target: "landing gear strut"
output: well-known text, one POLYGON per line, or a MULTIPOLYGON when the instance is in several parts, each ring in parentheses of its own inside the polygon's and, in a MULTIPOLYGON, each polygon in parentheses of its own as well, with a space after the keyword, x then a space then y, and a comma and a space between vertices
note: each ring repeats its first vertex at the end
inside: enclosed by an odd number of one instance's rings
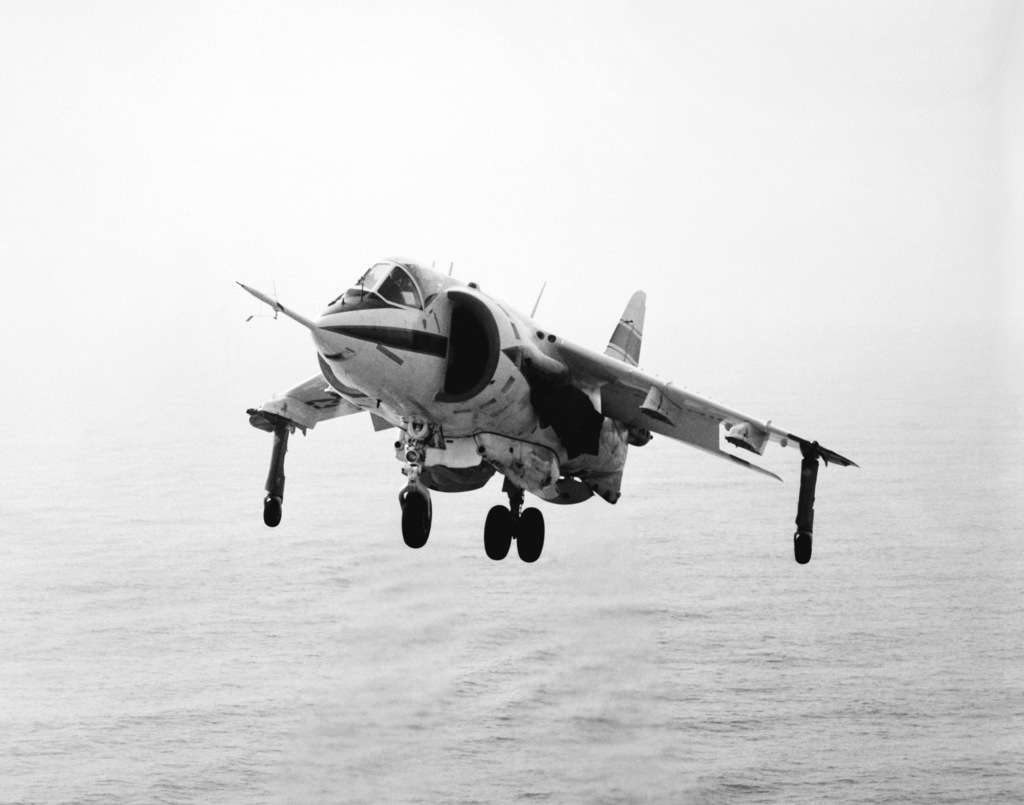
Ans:
POLYGON ((274 438, 271 463, 265 487, 267 494, 264 500, 264 511, 263 516, 265 524, 269 527, 276 527, 280 523, 282 516, 282 506, 285 482, 284 467, 284 460, 287 449, 289 433, 289 426, 282 421, 274 425, 273 434, 274 438))
POLYGON ((794 535, 794 552, 797 563, 806 564, 811 560, 812 548, 815 492, 818 469, 818 462, 820 455, 817 442, 810 444, 801 444, 801 452, 803 456, 801 467, 801 480, 796 521, 797 529, 794 535))
POLYGON ((429 536, 432 518, 432 506, 428 488, 419 480, 426 454, 426 447, 431 434, 430 426, 423 423, 408 423, 403 441, 396 443, 396 449, 403 451, 405 463, 403 471, 409 481, 406 486, 399 494, 399 500, 402 510, 402 525, 403 539, 409 547, 417 549, 425 545, 429 536))
POLYGON ((544 522, 542 513, 536 508, 522 509, 524 497, 523 491, 506 480, 503 489, 509 496, 509 507, 499 505, 491 508, 486 519, 484 533, 484 545, 488 557, 496 561, 504 559, 508 553, 513 537, 516 541, 517 551, 522 561, 529 563, 535 562, 541 555, 544 542, 544 522))

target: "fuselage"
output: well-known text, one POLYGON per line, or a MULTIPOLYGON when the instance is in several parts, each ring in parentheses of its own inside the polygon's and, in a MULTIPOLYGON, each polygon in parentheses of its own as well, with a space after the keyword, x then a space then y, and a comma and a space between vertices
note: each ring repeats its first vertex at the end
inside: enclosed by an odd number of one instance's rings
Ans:
POLYGON ((571 382, 553 347, 555 339, 526 316, 490 297, 476 287, 410 263, 391 261, 375 264, 352 287, 331 302, 316 323, 313 335, 322 372, 337 394, 400 428, 428 424, 442 432, 444 441, 426 463, 463 468, 487 461, 519 485, 548 499, 590 496, 572 486, 573 480, 620 474, 626 455, 626 430, 619 423, 600 417, 599 391, 571 382), (583 443, 574 433, 589 416, 589 434, 583 443), (562 493, 556 493, 560 478, 562 493))
POLYGON ((524 508, 525 491, 554 503, 578 503, 597 495, 611 503, 618 501, 628 445, 645 446, 655 433, 781 481, 782 477, 723 448, 723 443, 761 455, 769 442, 799 449, 802 456, 794 551, 798 564, 810 560, 818 461, 856 467, 853 461, 812 441, 647 374, 638 367, 645 312, 645 293, 637 290, 629 300, 603 355, 550 333, 525 316, 468 284, 407 262, 385 261, 371 267, 314 321, 282 305, 275 298, 239 283, 248 293, 312 331, 321 372, 248 412, 250 424, 274 435, 271 465, 265 488, 264 523, 272 528, 280 524, 284 491, 284 461, 289 435, 328 419, 368 412, 376 430, 395 426, 402 432, 394 447, 407 483, 400 493, 403 541, 414 549, 426 545, 432 523, 431 491, 458 492, 480 489, 497 473, 503 474, 508 506, 492 506, 484 524, 484 549, 491 560, 504 559, 514 539, 521 560, 534 563, 543 549, 545 528, 540 508, 524 508))

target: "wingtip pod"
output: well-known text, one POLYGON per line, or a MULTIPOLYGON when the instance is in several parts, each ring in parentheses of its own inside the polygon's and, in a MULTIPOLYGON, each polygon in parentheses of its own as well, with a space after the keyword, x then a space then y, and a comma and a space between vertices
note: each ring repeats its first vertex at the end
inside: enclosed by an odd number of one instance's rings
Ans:
POLYGON ((821 445, 816 441, 803 438, 773 426, 769 420, 766 424, 756 426, 769 438, 783 447, 789 446, 799 448, 805 457, 810 453, 824 461, 826 465, 833 464, 841 466, 847 466, 860 467, 855 462, 828 448, 821 445))
POLYGON ((859 468, 857 464, 851 460, 841 455, 836 452, 822 446, 816 441, 811 442, 791 435, 791 438, 798 443, 798 444, 805 459, 811 456, 822 459, 826 465, 832 464, 836 464, 840 466, 851 466, 859 468))

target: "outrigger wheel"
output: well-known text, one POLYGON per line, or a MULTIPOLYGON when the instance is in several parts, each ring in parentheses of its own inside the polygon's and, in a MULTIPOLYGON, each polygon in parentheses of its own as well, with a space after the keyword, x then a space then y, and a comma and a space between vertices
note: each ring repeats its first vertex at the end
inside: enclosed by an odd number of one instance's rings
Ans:
POLYGON ((281 522, 282 516, 282 502, 280 498, 267 496, 264 501, 264 508, 263 517, 265 524, 269 527, 276 527, 281 522))

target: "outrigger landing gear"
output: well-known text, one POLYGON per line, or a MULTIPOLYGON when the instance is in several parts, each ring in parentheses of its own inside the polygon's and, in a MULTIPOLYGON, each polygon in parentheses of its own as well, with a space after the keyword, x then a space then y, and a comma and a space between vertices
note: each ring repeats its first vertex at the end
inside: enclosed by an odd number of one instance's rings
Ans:
POLYGON ((284 467, 284 458, 287 451, 289 428, 283 421, 274 424, 273 434, 274 438, 271 463, 265 487, 267 494, 264 500, 264 511, 263 516, 265 524, 269 527, 276 527, 282 519, 282 506, 285 482, 284 467))
POLYGON ((797 529, 794 535, 794 552, 797 563, 806 564, 810 561, 812 552, 815 492, 818 469, 818 460, 821 455, 818 443, 809 444, 801 443, 801 452, 803 456, 801 467, 801 480, 796 521, 797 529))
POLYGON ((431 434, 430 426, 423 423, 408 423, 403 441, 396 443, 396 448, 404 451, 405 466, 403 472, 408 480, 407 486, 399 493, 399 501, 402 508, 402 525, 403 539, 409 547, 417 549, 425 545, 429 536, 432 518, 432 506, 428 488, 419 480, 426 454, 426 447, 431 434))
POLYGON ((506 479, 503 489, 509 496, 509 507, 499 505, 491 508, 486 519, 484 533, 485 550, 489 558, 496 561, 504 559, 508 553, 513 538, 515 538, 518 552, 521 560, 528 563, 536 562, 541 554, 544 542, 544 522, 542 513, 537 508, 529 508, 522 510, 524 495, 523 490, 516 487, 506 479))

